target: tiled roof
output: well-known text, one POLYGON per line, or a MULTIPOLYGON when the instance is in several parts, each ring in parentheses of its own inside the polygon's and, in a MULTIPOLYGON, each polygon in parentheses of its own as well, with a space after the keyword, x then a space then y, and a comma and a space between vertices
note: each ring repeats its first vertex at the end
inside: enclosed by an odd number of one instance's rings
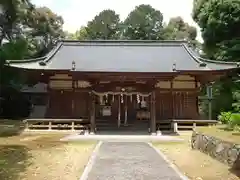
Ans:
POLYGON ((9 61, 9 65, 15 67, 29 69, 60 70, 72 70, 72 63, 74 60, 76 68, 75 71, 90 72, 173 72, 174 63, 177 71, 205 71, 238 68, 240 64, 234 63, 228 63, 208 60, 197 57, 196 53, 192 51, 185 41, 146 41, 140 40, 132 41, 127 40, 123 41, 113 40, 102 40, 98 41, 62 41, 48 54, 44 57, 35 59, 20 61, 9 61))

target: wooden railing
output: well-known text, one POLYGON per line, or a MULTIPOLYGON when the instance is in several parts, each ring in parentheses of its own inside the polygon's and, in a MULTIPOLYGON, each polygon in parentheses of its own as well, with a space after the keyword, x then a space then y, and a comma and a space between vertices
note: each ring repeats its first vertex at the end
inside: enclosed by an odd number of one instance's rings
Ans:
POLYGON ((23 121, 25 125, 25 129, 28 130, 73 130, 71 131, 80 130, 89 130, 90 128, 90 121, 87 119, 27 119, 23 121))
POLYGON ((156 123, 157 130, 172 130, 176 133, 180 130, 192 130, 196 128, 198 126, 203 126, 214 125, 218 123, 218 121, 214 120, 193 120, 176 119, 172 120, 157 120, 156 123))
MULTIPOLYGON (((27 119, 23 121, 25 125, 25 129, 28 130, 73 130, 71 131, 80 130, 89 130, 91 129, 91 125, 89 120, 87 119, 27 119)), ((171 130, 176 133, 180 130, 191 130, 199 126, 215 125, 218 121, 214 120, 186 120, 180 119, 182 120, 157 120, 156 122, 156 126, 157 130, 171 130)))

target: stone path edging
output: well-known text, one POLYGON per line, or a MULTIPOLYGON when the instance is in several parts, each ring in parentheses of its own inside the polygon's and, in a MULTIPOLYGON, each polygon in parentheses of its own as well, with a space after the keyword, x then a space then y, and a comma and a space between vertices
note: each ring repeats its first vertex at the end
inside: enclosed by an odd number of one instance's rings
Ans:
POLYGON ((101 145, 102 145, 102 141, 100 141, 95 147, 89 160, 79 180, 87 180, 89 172, 90 172, 92 168, 96 158, 98 152, 101 145))
POLYGON ((189 180, 189 178, 185 176, 185 175, 181 173, 179 169, 170 161, 169 160, 161 151, 154 146, 153 147, 152 143, 148 143, 149 146, 151 147, 164 159, 169 165, 179 176, 182 180, 189 180))

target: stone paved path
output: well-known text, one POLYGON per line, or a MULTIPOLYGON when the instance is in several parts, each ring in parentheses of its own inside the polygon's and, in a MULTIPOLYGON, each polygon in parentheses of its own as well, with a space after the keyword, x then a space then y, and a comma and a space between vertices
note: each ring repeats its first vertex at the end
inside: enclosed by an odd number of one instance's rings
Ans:
POLYGON ((101 145, 92 168, 88 175, 87 180, 181 180, 180 176, 176 173, 162 157, 151 147, 147 143, 141 142, 103 142, 103 144, 101 145))

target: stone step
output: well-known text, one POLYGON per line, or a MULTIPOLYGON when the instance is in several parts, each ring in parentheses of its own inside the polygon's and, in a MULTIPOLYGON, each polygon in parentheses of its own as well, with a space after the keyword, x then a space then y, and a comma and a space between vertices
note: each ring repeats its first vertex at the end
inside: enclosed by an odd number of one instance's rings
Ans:
POLYGON ((110 129, 114 129, 118 128, 117 129, 121 128, 121 129, 136 130, 148 130, 148 126, 144 125, 146 126, 139 126, 139 125, 137 126, 132 124, 127 126, 122 125, 119 127, 116 125, 110 125, 112 126, 108 125, 109 126, 103 125, 96 125, 97 129, 101 129, 108 130, 106 129, 112 130, 110 129))
MULTIPOLYGON (((118 124, 116 122, 112 123, 104 122, 105 123, 100 122, 96 122, 96 125, 100 125, 113 126, 118 124)), ((132 125, 140 127, 143 126, 147 126, 150 124, 146 123, 128 123, 129 126, 134 126, 132 125)), ((125 122, 120 123, 123 125, 124 123, 125 122)))
POLYGON ((148 131, 149 125, 149 121, 143 121, 145 120, 139 121, 135 120, 131 121, 128 121, 128 126, 124 126, 124 120, 121 120, 121 125, 122 126, 118 127, 117 122, 117 120, 113 121, 114 120, 99 119, 97 120, 96 121, 96 125, 97 131, 148 131))

